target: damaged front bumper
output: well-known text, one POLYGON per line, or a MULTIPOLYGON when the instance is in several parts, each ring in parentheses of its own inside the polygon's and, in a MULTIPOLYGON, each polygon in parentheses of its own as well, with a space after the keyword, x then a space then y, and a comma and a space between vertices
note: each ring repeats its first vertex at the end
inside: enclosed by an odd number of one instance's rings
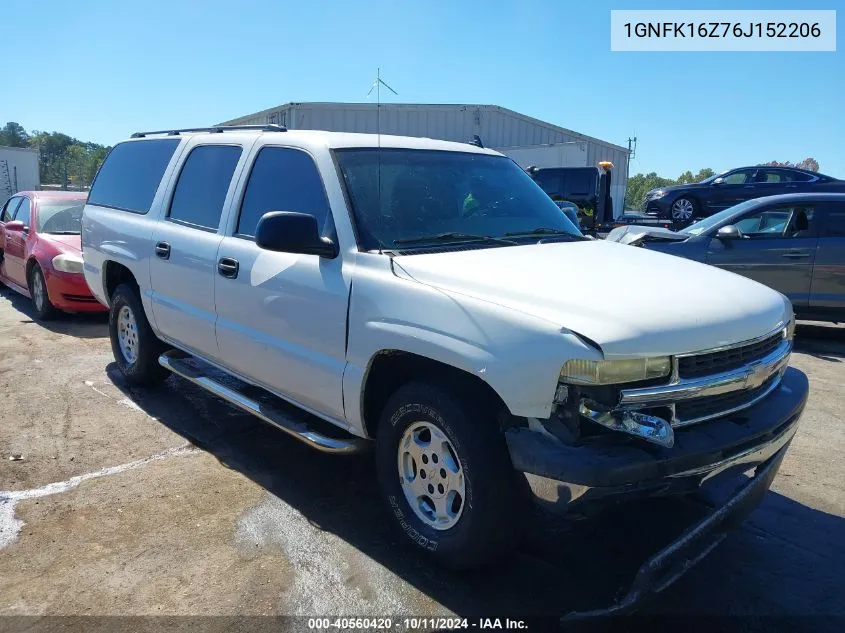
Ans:
POLYGON ((610 613, 629 609, 649 593, 662 590, 710 551, 729 528, 734 526, 759 503, 772 480, 787 448, 795 433, 807 399, 808 383, 805 375, 797 369, 786 367, 777 386, 758 402, 742 410, 708 422, 675 429, 675 441, 672 447, 661 446, 634 439, 624 440, 621 435, 601 437, 578 445, 565 444, 548 435, 525 428, 514 428, 505 432, 513 466, 524 474, 535 499, 540 505, 559 513, 586 513, 617 502, 628 502, 638 498, 693 492, 716 475, 732 472, 737 474, 756 469, 756 476, 730 500, 643 565, 628 596, 615 606, 600 613, 610 613))

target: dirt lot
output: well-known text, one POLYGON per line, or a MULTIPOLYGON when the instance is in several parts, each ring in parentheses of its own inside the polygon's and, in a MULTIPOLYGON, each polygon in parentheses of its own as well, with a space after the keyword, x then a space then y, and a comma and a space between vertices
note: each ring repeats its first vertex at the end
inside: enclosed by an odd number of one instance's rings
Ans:
MULTIPOLYGON (((491 569, 461 575, 436 569, 396 543, 377 494, 370 457, 332 457, 319 454, 173 377, 159 390, 127 389, 113 366, 105 317, 70 316, 45 325, 33 322, 30 302, 2 288, 0 302, 0 615, 35 614, 361 614, 466 615, 562 613, 577 607, 601 606, 634 569, 675 514, 663 504, 652 513, 626 511, 574 529, 539 517, 521 547, 491 569), (22 454, 22 461, 9 461, 10 454, 22 454)), ((816 616, 800 622, 818 628, 841 625, 845 616, 845 395, 845 328, 821 324, 801 324, 793 363, 810 375, 812 392, 803 422, 777 478, 761 507, 705 561, 645 609, 649 613, 688 615, 767 615, 816 616)), ((748 624, 747 629, 772 630, 766 621, 748 624)))

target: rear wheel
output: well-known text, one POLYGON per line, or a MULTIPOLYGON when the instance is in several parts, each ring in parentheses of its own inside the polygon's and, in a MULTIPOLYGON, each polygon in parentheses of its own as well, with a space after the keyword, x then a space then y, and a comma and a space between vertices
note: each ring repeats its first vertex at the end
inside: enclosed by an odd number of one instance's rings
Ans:
POLYGON ((114 358, 121 372, 129 383, 137 385, 146 385, 162 383, 171 373, 158 363, 158 358, 168 347, 155 336, 147 319, 140 299, 136 290, 131 285, 121 284, 115 290, 112 296, 109 318, 110 337, 114 358))
POLYGON ((53 318, 58 314, 58 310, 51 302, 48 294, 46 282, 42 270, 38 264, 34 264, 30 272, 28 279, 29 291, 39 320, 49 320, 53 318))
POLYGON ((493 417, 485 415, 466 401, 438 384, 416 381, 402 387, 390 398, 383 411, 377 438, 376 458, 380 485, 396 525, 409 542, 446 566, 459 569, 480 565, 500 553, 515 538, 520 502, 516 477, 502 436, 493 417))

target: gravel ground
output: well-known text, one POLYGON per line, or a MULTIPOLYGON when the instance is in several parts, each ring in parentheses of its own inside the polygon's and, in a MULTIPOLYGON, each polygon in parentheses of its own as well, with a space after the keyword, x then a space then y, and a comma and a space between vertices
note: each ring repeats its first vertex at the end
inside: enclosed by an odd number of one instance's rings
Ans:
MULTIPOLYGON (((619 511, 573 527, 538 516, 523 543, 505 559, 484 570, 459 574, 436 569, 396 542, 378 498, 371 458, 324 456, 174 377, 157 390, 127 389, 113 365, 105 317, 66 316, 48 324, 35 323, 29 301, 2 288, 0 302, 0 615, 416 615, 556 614, 607 603, 679 515, 672 503, 619 511)), ((793 364, 809 374, 812 389, 802 425, 764 502, 745 523, 697 567, 643 610, 648 614, 688 616, 777 616, 743 621, 745 630, 770 630, 787 615, 801 628, 840 630, 845 622, 845 430, 843 426, 845 327, 803 322, 798 329, 793 364)))

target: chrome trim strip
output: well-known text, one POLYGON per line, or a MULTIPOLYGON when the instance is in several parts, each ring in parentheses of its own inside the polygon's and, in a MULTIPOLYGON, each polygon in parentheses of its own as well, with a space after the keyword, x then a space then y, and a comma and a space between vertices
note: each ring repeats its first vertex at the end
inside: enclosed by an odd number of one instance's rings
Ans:
POLYGON ((764 392, 738 406, 711 414, 695 418, 683 419, 674 418, 672 422, 672 427, 677 428, 729 415, 750 407, 761 401, 780 385, 783 371, 781 370, 780 374, 764 392))
POLYGON ((713 353, 743 347, 760 342, 773 336, 779 332, 783 333, 785 338, 785 331, 789 324, 789 320, 785 323, 782 323, 772 330, 765 334, 752 339, 747 340, 692 352, 676 355, 676 358, 684 358, 713 353))
POLYGON ((730 371, 694 379, 681 379, 677 383, 652 387, 624 390, 620 392, 619 406, 630 408, 661 406, 704 397, 721 395, 744 389, 751 389, 761 386, 773 375, 785 368, 788 363, 792 348, 792 342, 785 339, 776 349, 768 355, 743 367, 730 371))

